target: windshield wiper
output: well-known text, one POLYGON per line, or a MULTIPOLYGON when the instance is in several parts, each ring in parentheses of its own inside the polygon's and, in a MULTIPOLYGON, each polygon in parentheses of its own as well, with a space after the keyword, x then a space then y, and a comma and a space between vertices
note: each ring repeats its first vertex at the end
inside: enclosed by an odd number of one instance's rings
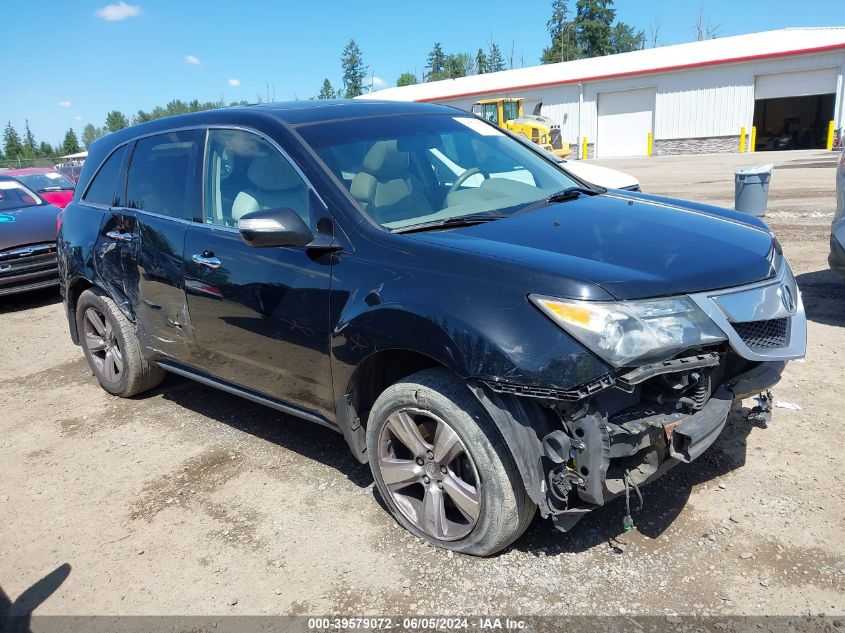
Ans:
POLYGON ((532 203, 516 212, 518 214, 534 210, 552 203, 563 202, 576 199, 583 195, 598 195, 606 192, 607 190, 603 188, 598 188, 594 189, 583 187, 573 186, 561 190, 554 193, 545 198, 532 203))
POLYGON ((582 187, 574 186, 563 189, 552 194, 544 200, 549 203, 558 202, 574 199, 583 195, 596 195, 607 192, 606 190, 598 189, 593 189, 582 187))
POLYGON ((393 230, 394 233, 409 233, 448 228, 476 225, 504 218, 508 216, 497 214, 486 214, 484 215, 473 215, 453 217, 399 228, 393 230))

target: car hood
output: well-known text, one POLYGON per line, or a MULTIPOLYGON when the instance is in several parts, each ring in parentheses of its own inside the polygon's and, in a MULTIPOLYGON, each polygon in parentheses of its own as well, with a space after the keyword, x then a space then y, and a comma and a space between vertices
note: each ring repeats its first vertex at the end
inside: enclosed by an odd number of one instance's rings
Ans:
POLYGON ((57 207, 48 204, 21 208, 23 209, 0 211, 0 251, 13 247, 44 242, 56 242, 56 233, 57 217, 60 211, 57 207))
MULTIPOLYGON (((595 195, 552 205, 499 220, 463 228, 408 234, 415 239, 513 261, 522 265, 598 285, 617 299, 634 299, 696 292, 745 284, 772 276, 773 238, 756 220, 737 212, 709 207, 707 211, 684 207, 679 200, 676 204, 622 195, 595 195)), ((527 288, 527 292, 543 292, 543 288, 527 288)))

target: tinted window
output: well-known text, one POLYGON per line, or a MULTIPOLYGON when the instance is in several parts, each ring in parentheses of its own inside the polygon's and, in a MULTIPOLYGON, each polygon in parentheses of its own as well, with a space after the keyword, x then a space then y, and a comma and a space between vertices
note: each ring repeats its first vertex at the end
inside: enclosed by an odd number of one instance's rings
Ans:
POLYGON ((114 197, 116 185, 119 178, 121 169, 127 149, 125 145, 118 149, 107 159, 93 179, 84 197, 86 202, 111 206, 115 204, 114 197))
POLYGON ((130 164, 127 177, 127 207, 180 218, 189 219, 193 216, 191 207, 193 196, 194 174, 197 152, 197 134, 190 130, 146 137, 138 140, 130 164))
POLYGON ((308 187, 287 159, 270 142, 255 134, 238 130, 210 130, 207 145, 205 171, 205 205, 204 218, 206 223, 234 227, 242 215, 253 211, 286 207, 295 210, 308 225, 310 220, 308 187))

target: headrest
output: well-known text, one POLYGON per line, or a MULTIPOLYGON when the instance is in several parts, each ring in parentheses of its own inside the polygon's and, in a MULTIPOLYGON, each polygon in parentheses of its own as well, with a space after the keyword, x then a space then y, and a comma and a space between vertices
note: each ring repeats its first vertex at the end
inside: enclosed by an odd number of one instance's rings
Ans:
POLYGON ((364 170, 382 181, 398 179, 407 175, 409 167, 409 154, 398 150, 396 140, 377 141, 365 155, 362 166, 364 170))
POLYGON ((302 186, 302 182, 298 175, 288 162, 279 154, 275 152, 260 155, 253 159, 247 171, 247 177, 252 184, 261 189, 268 190, 280 190, 291 189, 295 187, 302 186))

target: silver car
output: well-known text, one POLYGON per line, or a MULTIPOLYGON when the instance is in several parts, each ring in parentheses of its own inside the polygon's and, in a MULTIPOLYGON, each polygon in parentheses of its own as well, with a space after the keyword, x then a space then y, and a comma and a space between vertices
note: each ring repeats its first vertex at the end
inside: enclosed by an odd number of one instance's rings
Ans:
POLYGON ((830 240, 831 250, 828 260, 831 270, 845 278, 845 149, 842 151, 838 164, 836 174, 837 208, 832 224, 830 240))

